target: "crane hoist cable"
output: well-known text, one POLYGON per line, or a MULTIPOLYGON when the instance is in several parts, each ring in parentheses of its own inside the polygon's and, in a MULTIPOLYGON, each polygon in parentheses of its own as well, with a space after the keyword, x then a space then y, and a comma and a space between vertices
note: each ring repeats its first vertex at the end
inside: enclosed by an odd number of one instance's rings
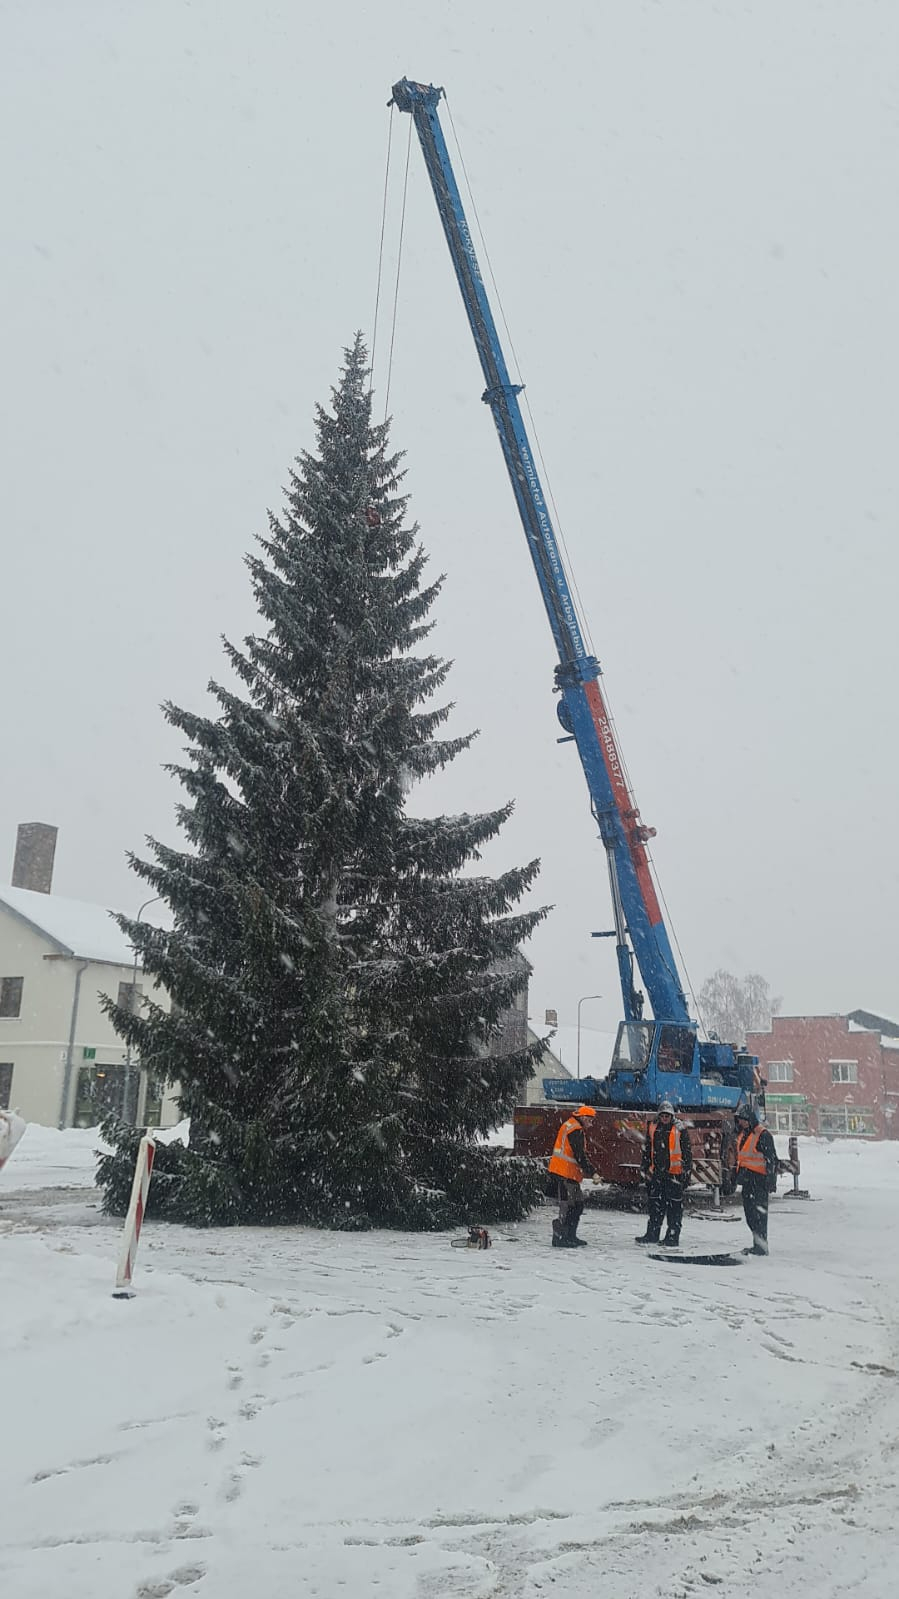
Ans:
POLYGON ((393 122, 395 106, 391 103, 388 114, 388 131, 379 246, 375 300, 370 357, 369 382, 369 399, 373 388, 382 277, 387 213, 393 122))
POLYGON ((522 376, 522 370, 492 263, 473 190, 455 124, 449 99, 444 90, 443 97, 478 235, 516 372, 517 381, 521 385, 523 405, 530 421, 536 453, 541 468, 544 486, 554 514, 556 528, 565 559, 569 579, 580 609, 583 631, 591 652, 595 653, 589 622, 582 595, 579 590, 547 468, 536 423, 522 376))
MULTIPOLYGON (((704 1019, 699 1004, 697 992, 692 982, 670 909, 647 841, 645 846, 647 858, 657 893, 662 902, 672 939, 681 963, 687 988, 692 998, 697 1016, 704 1030, 707 1031, 704 1019)), ((635 790, 624 756, 620 755, 621 765, 629 792, 634 795, 635 790)), ((617 744, 619 741, 616 721, 606 698, 609 719, 617 744)))
POLYGON ((384 420, 387 421, 397 320, 400 279, 404 238, 413 124, 410 117, 404 175, 400 227, 397 255, 396 274, 385 392, 384 420))
MULTIPOLYGON (((516 371, 517 382, 521 384, 523 405, 528 416, 548 498, 552 507, 560 543, 563 550, 571 585, 580 607, 583 629, 591 650, 595 653, 585 606, 578 586, 541 445, 539 434, 522 377, 521 366, 497 281, 449 100, 444 90, 443 97, 452 134, 486 265, 516 371)), ((697 1014, 704 1029, 705 1025, 700 1009, 696 992, 690 977, 669 908, 649 848, 646 853, 656 890, 662 900, 667 920, 697 1014)), ((631 796, 635 792, 625 761, 621 755, 621 764, 626 784, 631 796)), ((606 710, 617 741, 617 726, 606 696, 606 710)))
POLYGON ((703 1029, 707 1032, 706 1026, 699 1003, 697 993, 692 982, 664 892, 650 851, 647 847, 646 851, 656 888, 662 903, 675 947, 680 960, 686 983, 694 1005, 697 1017, 703 1029))

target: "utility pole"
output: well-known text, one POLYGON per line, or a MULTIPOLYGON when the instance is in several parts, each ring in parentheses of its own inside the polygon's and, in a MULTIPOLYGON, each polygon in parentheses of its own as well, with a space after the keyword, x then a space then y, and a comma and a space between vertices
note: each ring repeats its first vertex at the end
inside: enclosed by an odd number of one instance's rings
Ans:
MULTIPOLYGON (((126 1045, 123 1099, 124 1119, 136 1120, 137 1105, 135 1104, 133 1118, 131 1110, 132 1066, 132 1047, 130 1037, 126 1045)), ((136 993, 139 952, 135 945, 129 1008, 132 1015, 137 1013, 136 993)), ((155 896, 142 904, 135 919, 139 924, 145 910, 160 900, 163 896, 155 896)))
POLYGON ((590 1000, 595 1000, 603 997, 599 993, 594 995, 584 996, 578 1001, 577 1010, 577 1078, 580 1079, 581 1075, 581 1008, 584 1003, 590 1000))

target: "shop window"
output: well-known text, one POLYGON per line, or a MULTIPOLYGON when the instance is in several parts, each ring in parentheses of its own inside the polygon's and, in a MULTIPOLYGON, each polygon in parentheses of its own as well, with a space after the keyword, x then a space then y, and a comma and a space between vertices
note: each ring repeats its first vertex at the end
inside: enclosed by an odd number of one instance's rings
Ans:
POLYGON ((824 1136, 871 1136, 875 1134, 874 1114, 871 1108, 842 1105, 844 1106, 820 1106, 818 1117, 820 1134, 824 1136))
POLYGON ((148 1127, 160 1127, 161 1121, 164 1085, 161 1080, 149 1075, 147 1079, 147 1085, 143 1119, 143 1124, 148 1127))
POLYGON ((766 1119, 771 1131, 784 1134, 808 1133, 810 1129, 809 1111, 806 1107, 794 1106, 772 1106, 766 1102, 766 1119))
POLYGON ((74 1120, 74 1125, 78 1127, 94 1127, 110 1113, 122 1116, 124 1110, 125 1070, 123 1066, 100 1066, 90 1065, 79 1069, 74 1120))

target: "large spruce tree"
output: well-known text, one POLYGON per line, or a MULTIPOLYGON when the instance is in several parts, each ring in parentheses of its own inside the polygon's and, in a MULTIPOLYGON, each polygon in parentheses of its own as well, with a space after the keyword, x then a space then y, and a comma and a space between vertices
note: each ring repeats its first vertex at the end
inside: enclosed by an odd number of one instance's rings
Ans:
MULTIPOLYGON (((161 1149, 152 1192, 160 1212, 196 1223, 301 1220, 336 1226, 434 1227, 521 1215, 535 1199, 538 1177, 525 1163, 494 1158, 478 1139, 508 1115, 533 1065, 533 1050, 496 1054, 497 1023, 522 983, 522 963, 508 959, 544 913, 514 909, 538 871, 538 862, 491 879, 469 870, 511 810, 426 819, 406 811, 409 789, 468 747, 471 738, 439 738, 449 707, 432 701, 447 676, 448 663, 422 651, 440 582, 424 584, 425 555, 406 513, 398 456, 388 454, 388 425, 372 423, 365 347, 358 337, 346 357, 330 410, 317 409, 317 453, 303 453, 291 474, 285 509, 247 562, 262 626, 241 650, 225 643, 239 690, 210 684, 218 712, 213 718, 166 705, 167 718, 188 740, 186 763, 173 768, 187 796, 177 811, 188 845, 180 851, 150 840, 151 860, 132 860, 135 871, 172 908, 171 930, 121 919, 148 972, 166 988, 171 1012, 149 999, 138 1016, 109 1005, 118 1029, 154 1074, 179 1085, 183 1113, 191 1118, 190 1148, 161 1149)), ((107 1209, 124 1207, 136 1134, 120 1125, 117 1153, 100 1162, 107 1209)))

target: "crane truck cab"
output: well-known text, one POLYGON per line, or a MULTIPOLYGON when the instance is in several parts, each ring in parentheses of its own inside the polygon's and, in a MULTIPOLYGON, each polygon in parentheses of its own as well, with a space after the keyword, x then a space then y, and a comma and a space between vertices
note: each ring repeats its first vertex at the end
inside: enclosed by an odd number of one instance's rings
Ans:
POLYGON ((575 1090, 583 1102, 613 1107, 651 1109, 667 1098, 678 1108, 732 1110, 742 1101, 753 1098, 755 1058, 729 1045, 698 1040, 696 1025, 645 1020, 620 1023, 608 1077, 601 1079, 584 1079, 575 1084, 544 1080, 546 1098, 558 1100, 575 1090))

